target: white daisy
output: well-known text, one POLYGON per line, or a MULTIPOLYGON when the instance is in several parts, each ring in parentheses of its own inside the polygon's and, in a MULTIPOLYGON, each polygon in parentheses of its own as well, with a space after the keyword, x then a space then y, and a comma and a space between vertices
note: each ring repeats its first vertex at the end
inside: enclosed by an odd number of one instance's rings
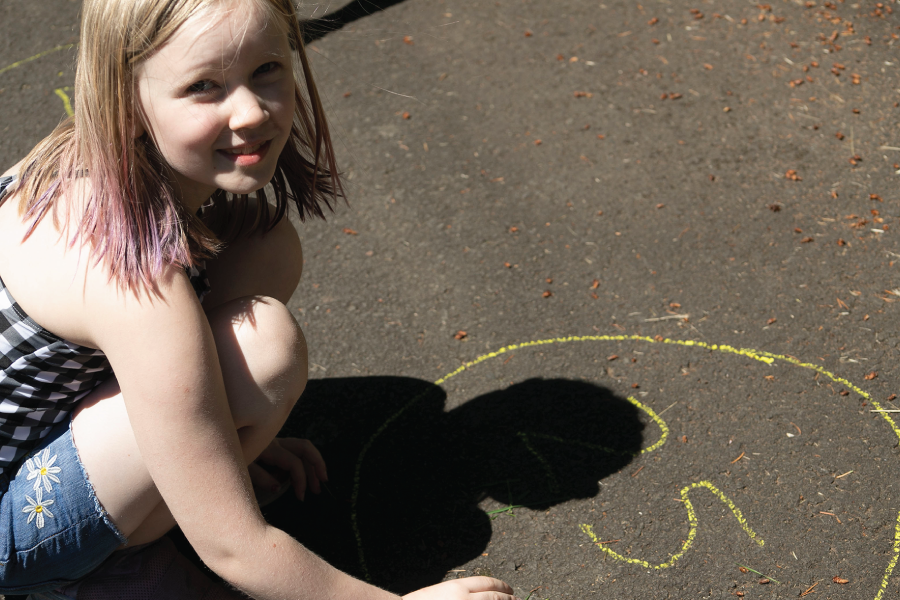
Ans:
POLYGON ((61 468, 52 466, 57 459, 58 454, 49 458, 49 449, 45 449, 42 456, 36 456, 27 460, 25 464, 29 471, 26 480, 36 479, 33 487, 36 491, 43 485, 47 492, 52 491, 52 486, 51 481, 61 483, 55 474, 61 472, 61 468))
POLYGON ((26 522, 30 523, 36 519, 36 525, 38 529, 43 528, 45 522, 44 517, 54 518, 54 514, 46 507, 54 503, 53 499, 43 500, 42 496, 43 491, 40 487, 36 487, 36 494, 37 500, 32 499, 30 496, 26 495, 26 500, 29 502, 29 506, 23 508, 23 512, 30 513, 26 522))

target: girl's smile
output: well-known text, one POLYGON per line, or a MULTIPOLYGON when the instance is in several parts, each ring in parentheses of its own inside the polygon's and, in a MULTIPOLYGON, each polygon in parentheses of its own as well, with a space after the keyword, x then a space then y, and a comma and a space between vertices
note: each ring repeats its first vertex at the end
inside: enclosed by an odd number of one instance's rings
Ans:
POLYGON ((249 194, 263 187, 273 177, 278 158, 290 134, 295 106, 295 90, 289 42, 286 33, 253 3, 232 2, 220 11, 202 13, 186 22, 159 51, 141 64, 137 70, 138 101, 144 124, 135 134, 149 133, 171 170, 182 202, 190 209, 198 208, 217 188, 236 194, 249 194))
POLYGON ((219 150, 221 153, 225 154, 226 159, 234 161, 236 165, 244 166, 248 166, 256 164, 264 159, 271 145, 271 141, 266 141, 251 145, 245 145, 237 147, 219 150))

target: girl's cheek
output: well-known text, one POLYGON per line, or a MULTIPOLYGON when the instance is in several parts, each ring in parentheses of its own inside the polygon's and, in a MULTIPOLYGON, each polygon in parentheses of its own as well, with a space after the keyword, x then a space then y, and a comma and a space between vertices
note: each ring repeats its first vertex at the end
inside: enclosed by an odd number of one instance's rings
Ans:
POLYGON ((221 135, 223 128, 211 115, 203 111, 197 111, 192 114, 188 115, 186 119, 180 119, 170 125, 173 131, 178 132, 177 134, 185 146, 192 147, 198 147, 214 143, 221 135))
POLYGON ((186 122, 172 124, 177 127, 186 127, 199 130, 210 131, 218 128, 219 116, 216 109, 211 106, 201 106, 192 106, 187 112, 188 118, 186 122))

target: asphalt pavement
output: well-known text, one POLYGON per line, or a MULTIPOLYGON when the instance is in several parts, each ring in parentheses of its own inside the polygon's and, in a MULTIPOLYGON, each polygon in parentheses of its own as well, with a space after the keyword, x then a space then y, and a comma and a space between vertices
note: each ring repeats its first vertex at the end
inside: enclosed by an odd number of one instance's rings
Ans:
MULTIPOLYGON (((376 0, 304 6, 311 58, 334 135, 350 201, 326 221, 298 224, 305 247, 304 277, 289 306, 309 339, 311 383, 285 430, 317 441, 331 467, 328 491, 302 505, 286 497, 267 509, 268 517, 343 569, 399 592, 447 578, 492 573, 531 599, 741 597, 875 599, 898 596, 900 539, 898 352, 900 237, 900 4, 893 2, 686 0, 536 1, 376 0)), ((0 166, 13 165, 64 116, 71 95, 79 2, 64 0, 2 0, 0 15, 0 166)))

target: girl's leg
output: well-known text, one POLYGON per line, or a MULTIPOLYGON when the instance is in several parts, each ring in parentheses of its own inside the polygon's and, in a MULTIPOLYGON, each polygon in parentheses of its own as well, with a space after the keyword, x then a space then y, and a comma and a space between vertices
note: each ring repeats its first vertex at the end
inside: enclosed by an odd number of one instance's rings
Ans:
POLYGON ((268 296, 287 304, 300 280, 304 261, 299 237, 292 224, 285 217, 269 232, 264 235, 258 234, 240 239, 228 247, 214 260, 208 262, 207 273, 211 286, 211 291, 204 301, 203 306, 207 311, 232 299, 258 295, 268 296))
MULTIPOLYGON (((283 424, 306 384, 307 364, 305 340, 296 322, 285 306, 299 280, 303 262, 299 239, 292 225, 285 219, 265 236, 257 235, 239 240, 208 265, 207 270, 212 290, 204 302, 215 340, 229 402, 246 461, 251 463, 271 441, 283 424)), ((117 383, 113 380, 100 386, 80 404, 74 416, 73 435, 79 454, 100 501, 131 544, 145 543, 159 538, 174 525, 174 520, 158 493, 140 456, 117 383)))
MULTIPOLYGON (((247 463, 251 463, 276 435, 305 387, 307 370, 305 341, 298 326, 284 305, 271 298, 256 297, 229 301, 208 313, 216 344, 233 418, 247 463)), ((123 534, 129 537, 129 544, 140 544, 158 539, 175 525, 174 520, 163 502, 141 458, 117 383, 112 379, 102 385, 80 404, 73 417, 73 437, 82 462, 99 500, 123 534)))

